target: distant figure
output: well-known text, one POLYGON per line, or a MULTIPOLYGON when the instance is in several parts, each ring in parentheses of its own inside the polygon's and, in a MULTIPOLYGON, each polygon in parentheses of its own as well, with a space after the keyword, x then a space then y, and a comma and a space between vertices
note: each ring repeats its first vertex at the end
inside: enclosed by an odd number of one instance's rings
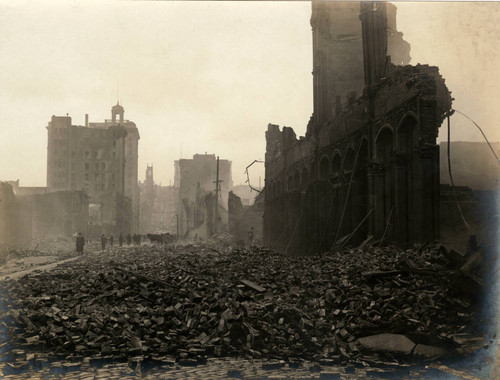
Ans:
POLYGON ((131 245, 132 241, 132 238, 130 233, 128 233, 127 238, 127 245, 131 245))
POLYGON ((198 235, 199 234, 195 233, 194 240, 194 242, 198 242, 198 235))
POLYGON ((104 234, 102 234, 101 239, 101 246, 103 251, 104 251, 106 246, 107 240, 104 234))
POLYGON ((83 251, 85 243, 85 239, 82 234, 80 231, 76 239, 76 251, 81 254, 83 254, 83 251))
POLYGON ((114 242, 114 238, 113 235, 110 235, 109 242, 110 240, 110 246, 113 246, 114 242))
POLYGON ((140 247, 141 243, 141 236, 139 233, 137 236, 137 243, 140 247))
POLYGON ((253 232, 254 228, 252 226, 250 230, 248 233, 248 244, 251 245, 253 241, 254 237, 254 230, 253 232))
POLYGON ((121 232, 119 235, 119 240, 118 238, 119 242, 119 243, 120 248, 123 244, 123 236, 121 232))

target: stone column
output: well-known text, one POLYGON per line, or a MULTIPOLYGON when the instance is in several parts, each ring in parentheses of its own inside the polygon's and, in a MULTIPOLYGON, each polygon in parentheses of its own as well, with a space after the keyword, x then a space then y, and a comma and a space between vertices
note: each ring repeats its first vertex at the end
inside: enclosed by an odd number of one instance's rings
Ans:
POLYGON ((373 168, 371 164, 367 167, 367 178, 368 188, 365 190, 367 191, 368 209, 369 210, 373 209, 372 213, 368 219, 368 234, 374 236, 375 226, 375 212, 374 206, 375 208, 374 185, 374 181, 373 168))
POLYGON ((417 242, 422 240, 421 226, 422 220, 422 179, 421 171, 420 148, 415 148, 411 158, 409 176, 411 180, 409 183, 411 206, 409 210, 409 232, 411 241, 417 242))
POLYGON ((372 168, 373 178, 373 186, 374 208, 374 236, 377 238, 381 238, 384 232, 385 226, 384 197, 385 199, 384 178, 384 167, 379 163, 372 168))
POLYGON ((396 237, 398 241, 405 242, 409 242, 408 229, 408 225, 409 213, 408 204, 407 167, 408 160, 406 156, 400 155, 395 158, 394 166, 395 182, 395 203, 393 213, 396 237))

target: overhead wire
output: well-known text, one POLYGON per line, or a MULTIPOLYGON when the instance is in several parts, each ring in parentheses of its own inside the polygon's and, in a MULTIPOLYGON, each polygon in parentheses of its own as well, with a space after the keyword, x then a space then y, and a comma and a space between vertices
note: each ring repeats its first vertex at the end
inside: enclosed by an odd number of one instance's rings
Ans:
POLYGON ((462 115, 468 119, 478 128, 481 133, 483 137, 487 143, 491 151, 495 157, 498 163, 499 162, 500 164, 500 161, 497 155, 487 138, 480 126, 471 118, 462 112, 458 110, 454 109, 453 111, 454 111, 462 115))
POLYGON ((456 194, 455 189, 454 180, 453 180, 450 155, 450 134, 451 136, 450 127, 450 114, 448 114, 447 117, 447 129, 448 133, 447 140, 447 151, 448 171, 449 175, 452 189, 452 193, 459 212, 463 222, 469 232, 471 232, 471 229, 464 216, 462 210, 461 206, 456 194))
POLYGON ((362 137, 361 137, 359 145, 356 154, 352 169, 348 187, 346 197, 344 204, 344 205, 337 229, 337 230, 334 243, 332 247, 332 249, 336 245, 340 231, 342 226, 343 220, 348 203, 352 183, 360 151, 363 143, 364 135, 364 133, 362 137))

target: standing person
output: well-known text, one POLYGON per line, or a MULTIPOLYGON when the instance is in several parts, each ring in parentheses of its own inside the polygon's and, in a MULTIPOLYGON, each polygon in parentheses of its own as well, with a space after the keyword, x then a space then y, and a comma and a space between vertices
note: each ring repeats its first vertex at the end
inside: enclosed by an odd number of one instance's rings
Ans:
POLYGON ((76 239, 76 250, 79 254, 83 254, 83 251, 85 243, 85 239, 82 234, 80 231, 76 239))
POLYGON ((253 232, 254 228, 252 226, 250 230, 248 233, 248 245, 250 246, 252 244, 254 237, 254 230, 253 232))
POLYGON ((123 244, 123 236, 121 232, 119 235, 118 242, 119 240, 119 246, 121 247, 123 244))
POLYGON ((101 246, 103 251, 104 251, 106 246, 107 240, 104 234, 102 234, 101 239, 101 246))
POLYGON ((109 239, 110 243, 110 246, 113 246, 114 242, 114 236, 112 235, 111 234, 109 239))
POLYGON ((130 233, 128 233, 127 238, 127 245, 131 245, 132 241, 132 238, 130 233))

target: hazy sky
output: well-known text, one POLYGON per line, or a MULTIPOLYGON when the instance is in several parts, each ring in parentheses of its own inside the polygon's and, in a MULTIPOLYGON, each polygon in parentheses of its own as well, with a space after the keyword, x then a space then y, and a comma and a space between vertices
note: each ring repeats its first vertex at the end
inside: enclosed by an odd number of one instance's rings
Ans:
MULTIPOLYGON (((20 179, 23 186, 46 186, 46 168, 47 124, 52 115, 71 115, 74 124, 83 125, 86 112, 91 122, 110 118, 110 107, 117 102, 118 82, 120 103, 125 107, 125 118, 136 122, 141 136, 139 147, 139 179, 143 180, 147 162, 154 164, 155 180, 165 185, 173 178, 173 161, 181 156, 188 159, 195 153, 214 153, 233 162, 233 182, 244 183, 244 167, 255 159, 264 159, 265 145, 264 133, 269 122, 293 127, 298 135, 303 135, 312 110, 312 52, 309 2, 200 2, 64 1, 27 2, 4 0, 0 4, 0 180, 20 179)), ((482 126, 490 140, 500 141, 499 117, 500 59, 500 3, 398 3, 398 28, 411 45, 412 64, 425 63, 438 66, 455 98, 454 107, 468 114, 482 126)), ((453 139, 480 141, 480 133, 461 116, 453 116, 453 139)), ((255 184, 264 171, 262 165, 251 173, 255 184)))

